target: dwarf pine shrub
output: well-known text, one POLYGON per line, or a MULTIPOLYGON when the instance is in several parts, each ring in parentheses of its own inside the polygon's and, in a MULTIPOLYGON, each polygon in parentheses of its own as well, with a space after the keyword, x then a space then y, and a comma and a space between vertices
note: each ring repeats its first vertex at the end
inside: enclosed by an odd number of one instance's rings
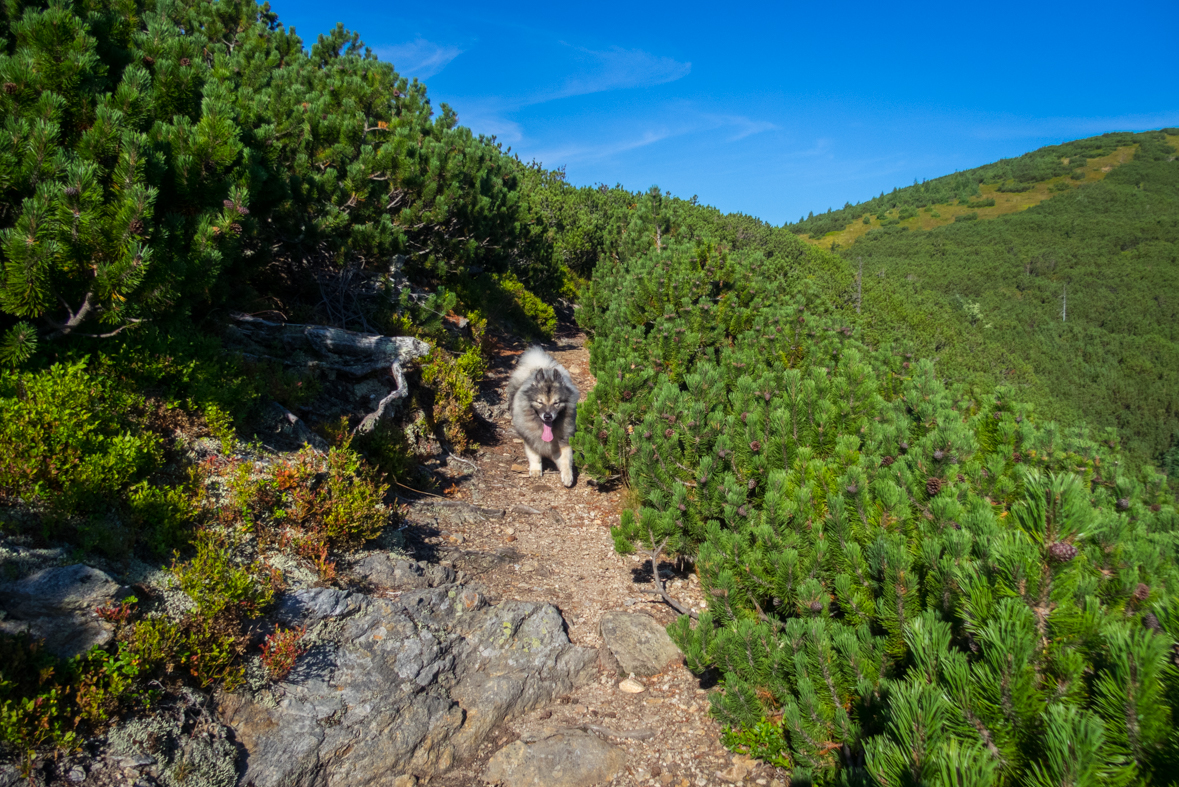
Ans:
POLYGON ((1127 472, 1116 450, 1078 430, 1043 422, 1008 389, 969 392, 945 386, 933 363, 866 346, 813 295, 806 273, 755 253, 723 252, 664 232, 662 249, 638 249, 599 269, 583 322, 594 331, 590 360, 599 383, 580 410, 576 446, 590 475, 623 477, 641 502, 612 529, 617 547, 693 557, 708 604, 696 620, 683 616, 668 629, 694 671, 715 671, 722 685, 712 696, 712 712, 729 730, 725 741, 778 764, 789 764, 794 781, 891 785, 1164 784, 1179 771, 1179 673, 1173 659, 1179 632, 1179 517, 1158 472, 1127 472))

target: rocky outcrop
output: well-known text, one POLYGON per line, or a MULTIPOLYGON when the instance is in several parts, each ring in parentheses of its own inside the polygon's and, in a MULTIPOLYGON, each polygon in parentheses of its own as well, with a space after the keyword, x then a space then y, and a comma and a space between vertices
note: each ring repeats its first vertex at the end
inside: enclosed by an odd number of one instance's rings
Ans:
POLYGON ((509 787, 587 787, 611 781, 626 765, 626 754, 620 747, 607 743, 591 733, 578 730, 565 730, 533 743, 513 742, 493 755, 481 776, 484 781, 509 787))
POLYGON ((671 640, 663 626, 647 615, 617 611, 610 611, 602 615, 600 629, 605 647, 616 661, 622 674, 649 676, 660 673, 670 664, 682 658, 680 651, 671 640))
POLYGON ((0 632, 14 634, 27 631, 34 639, 45 639, 45 649, 61 658, 69 658, 89 651, 93 646, 105 646, 112 638, 112 627, 96 615, 96 609, 116 603, 131 594, 129 588, 120 585, 106 573, 82 563, 66 566, 42 569, 18 581, 0 585, 0 607, 6 615, 0 622, 0 632))
POLYGON ((219 699, 219 712, 246 751, 241 784, 267 787, 339 784, 387 784, 402 776, 429 777, 472 755, 494 725, 552 700, 593 677, 596 652, 570 644, 558 611, 551 605, 511 601, 491 607, 478 587, 452 584, 406 591, 397 600, 319 587, 299 591, 281 601, 278 617, 287 625, 306 625, 320 637, 273 696, 226 695, 219 699))

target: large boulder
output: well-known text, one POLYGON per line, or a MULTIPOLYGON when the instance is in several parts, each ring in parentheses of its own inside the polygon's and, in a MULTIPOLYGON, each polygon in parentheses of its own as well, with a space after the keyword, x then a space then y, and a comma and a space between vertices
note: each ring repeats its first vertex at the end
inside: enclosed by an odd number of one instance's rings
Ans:
POLYGON ((275 696, 228 695, 220 698, 220 713, 246 752, 241 784, 258 787, 387 784, 401 776, 430 777, 473 755, 493 726, 563 695, 593 676, 596 652, 570 644, 559 612, 552 605, 512 602, 489 607, 477 587, 450 585, 404 592, 397 600, 321 588, 301 591, 279 605, 282 623, 301 623, 330 635, 302 656, 275 696))
POLYGON ((46 649, 61 658, 66 659, 85 653, 95 646, 105 646, 113 635, 112 626, 99 617, 96 609, 116 603, 130 595, 130 589, 121 585, 104 572, 83 564, 42 569, 20 580, 0 585, 0 607, 7 617, 0 622, 0 631, 11 634, 27 631, 35 639, 44 639, 46 649))
POLYGON ((672 662, 682 658, 682 654, 669 637, 664 627, 648 615, 618 611, 609 611, 602 616, 600 624, 604 645, 617 662, 623 674, 650 676, 660 673, 672 662))

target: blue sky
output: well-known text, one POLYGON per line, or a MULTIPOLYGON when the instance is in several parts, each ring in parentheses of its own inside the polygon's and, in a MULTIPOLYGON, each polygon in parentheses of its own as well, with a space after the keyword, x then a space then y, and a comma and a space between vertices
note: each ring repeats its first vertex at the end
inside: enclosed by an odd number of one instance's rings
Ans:
POLYGON ((1111 131, 1179 126, 1179 2, 1065 3, 1010 2, 860 3, 475 3, 467 2, 387 4, 354 1, 271 0, 273 9, 309 43, 340 21, 404 74, 424 80, 434 103, 449 102, 465 126, 496 137, 524 159, 564 168, 575 185, 620 184, 635 191, 655 184, 675 194, 779 224, 888 190, 1063 141, 1111 131))

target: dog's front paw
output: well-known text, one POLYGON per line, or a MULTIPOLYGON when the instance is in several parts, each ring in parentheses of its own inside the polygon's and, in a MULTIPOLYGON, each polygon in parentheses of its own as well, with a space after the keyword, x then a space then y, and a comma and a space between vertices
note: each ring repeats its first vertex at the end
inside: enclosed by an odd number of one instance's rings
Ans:
POLYGON ((529 476, 535 478, 540 478, 542 475, 542 470, 541 466, 533 466, 529 468, 529 476))
POLYGON ((572 470, 561 470, 561 481, 565 487, 572 487, 574 484, 574 476, 572 470))

